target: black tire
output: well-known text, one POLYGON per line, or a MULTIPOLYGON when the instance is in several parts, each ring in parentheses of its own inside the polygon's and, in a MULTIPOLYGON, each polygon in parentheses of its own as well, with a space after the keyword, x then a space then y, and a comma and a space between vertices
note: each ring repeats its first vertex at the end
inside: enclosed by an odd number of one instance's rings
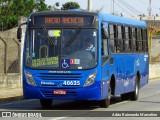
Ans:
POLYGON ((129 98, 130 98, 128 93, 124 93, 126 94, 121 94, 121 100, 129 100, 129 98))
POLYGON ((135 87, 133 92, 129 93, 129 96, 130 100, 136 101, 137 99, 138 101, 139 91, 139 80, 137 74, 136 76, 135 87))
POLYGON ((52 103, 52 100, 40 99, 41 106, 44 108, 48 108, 51 107, 52 103))
POLYGON ((99 106, 103 108, 108 108, 110 104, 111 96, 111 87, 109 86, 108 90, 108 94, 107 98, 104 99, 99 101, 99 106))

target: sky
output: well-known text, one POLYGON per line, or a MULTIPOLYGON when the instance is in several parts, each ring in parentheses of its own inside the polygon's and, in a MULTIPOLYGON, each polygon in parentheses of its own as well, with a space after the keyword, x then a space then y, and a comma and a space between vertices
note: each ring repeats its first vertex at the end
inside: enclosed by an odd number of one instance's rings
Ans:
MULTIPOLYGON (((121 14, 121 13, 125 16, 136 16, 142 14, 148 15, 148 11, 147 11, 149 4, 149 0, 99 0, 92 0, 92 6, 93 10, 100 10, 102 8, 101 12, 113 13, 113 10, 116 13, 121 14), (113 3, 113 1, 114 1, 114 4, 113 3)), ((59 2, 61 7, 63 3, 69 2, 78 2, 78 3, 82 9, 87 9, 87 6, 88 0, 45 0, 47 5, 53 5, 57 2, 59 2)), ((152 4, 152 15, 156 15, 157 13, 160 17, 160 0, 151 0, 152 4)))

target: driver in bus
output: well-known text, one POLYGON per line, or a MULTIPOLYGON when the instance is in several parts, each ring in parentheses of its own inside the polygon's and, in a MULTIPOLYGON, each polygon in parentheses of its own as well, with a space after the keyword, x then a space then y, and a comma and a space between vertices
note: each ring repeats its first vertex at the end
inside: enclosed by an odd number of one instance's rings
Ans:
POLYGON ((95 52, 95 48, 90 38, 87 38, 86 43, 87 47, 86 50, 93 52, 95 52))

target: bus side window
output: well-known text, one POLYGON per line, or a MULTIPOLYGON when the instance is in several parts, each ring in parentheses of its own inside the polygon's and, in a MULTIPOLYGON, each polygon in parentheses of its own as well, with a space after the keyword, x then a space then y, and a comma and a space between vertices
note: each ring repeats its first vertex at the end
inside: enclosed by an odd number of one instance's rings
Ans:
POLYGON ((108 56, 108 47, 107 42, 108 40, 103 31, 102 33, 102 56, 108 56))
POLYGON ((125 37, 125 28, 126 27, 122 26, 122 43, 123 51, 124 53, 124 49, 125 37))
POLYGON ((142 52, 145 52, 145 46, 146 48, 145 44, 146 40, 145 33, 145 29, 141 29, 142 42, 142 52))
POLYGON ((147 29, 144 29, 143 32, 144 36, 143 43, 143 48, 144 52, 148 52, 148 46, 147 33, 147 29))
POLYGON ((138 51, 141 52, 142 52, 142 36, 141 29, 138 29, 137 35, 138 37, 138 41, 137 39, 138 45, 138 51))
POLYGON ((124 44, 125 42, 124 46, 125 50, 126 53, 130 51, 129 44, 129 28, 127 27, 125 27, 125 39, 124 42, 125 40, 124 44))
POLYGON ((122 32, 122 26, 118 26, 118 42, 117 51, 118 53, 122 53, 123 51, 123 45, 122 32))
POLYGON ((132 39, 132 30, 130 26, 129 28, 129 34, 128 32, 129 36, 129 47, 131 53, 132 51, 132 47, 131 49, 132 45, 131 41, 132 39))
POLYGON ((132 48, 132 52, 136 52, 136 37, 137 39, 136 35, 137 37, 136 30, 135 28, 132 28, 131 32, 132 32, 131 44, 132 48))
POLYGON ((139 44, 138 39, 139 41, 138 34, 138 28, 135 28, 135 32, 136 44, 136 52, 140 51, 139 50, 139 44))
MULTIPOLYGON (((102 29, 102 52, 101 50, 102 54, 102 64, 104 64, 108 59, 108 36, 105 35, 104 29, 102 29)), ((105 29, 107 29, 106 27, 105 29)))
POLYGON ((116 51, 116 25, 109 24, 111 25, 109 25, 109 29, 110 43, 109 41, 110 45, 109 43, 110 47, 110 51, 111 53, 115 53, 116 51))

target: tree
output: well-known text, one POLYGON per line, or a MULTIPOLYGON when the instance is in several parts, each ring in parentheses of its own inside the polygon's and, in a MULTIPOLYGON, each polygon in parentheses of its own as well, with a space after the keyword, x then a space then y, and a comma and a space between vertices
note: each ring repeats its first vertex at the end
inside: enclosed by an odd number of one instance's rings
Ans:
POLYGON ((61 3, 57 2, 53 5, 49 5, 48 8, 49 11, 56 11, 60 9, 56 8, 60 6, 60 4, 61 3))
POLYGON ((76 2, 68 2, 64 4, 62 4, 62 6, 61 10, 75 9, 79 9, 80 7, 80 5, 76 2))
POLYGON ((48 6, 45 4, 45 0, 0 0, 0 29, 1 31, 3 27, 3 30, 6 30, 14 27, 18 25, 18 18, 19 16, 23 16, 28 17, 30 13, 37 11, 37 12, 42 11, 46 11, 48 10, 48 6))
POLYGON ((45 0, 35 0, 37 1, 34 6, 37 12, 43 11, 47 11, 48 9, 46 3, 45 5, 45 0))
POLYGON ((157 31, 156 35, 160 35, 160 30, 158 31, 157 31))

